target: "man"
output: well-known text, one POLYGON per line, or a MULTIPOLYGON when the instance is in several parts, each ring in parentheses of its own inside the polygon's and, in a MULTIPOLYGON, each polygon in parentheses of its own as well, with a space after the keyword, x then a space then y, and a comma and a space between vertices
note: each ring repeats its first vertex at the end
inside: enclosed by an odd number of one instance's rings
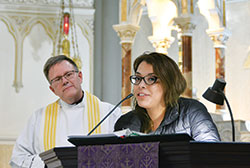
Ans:
MULTIPOLYGON (((17 140, 13 150, 10 165, 13 167, 33 167, 35 168, 44 167, 44 163, 39 156, 39 154, 54 147, 63 146, 73 146, 67 141, 68 135, 86 135, 113 107, 112 105, 101 101, 95 96, 90 94, 86 91, 83 91, 81 87, 82 79, 82 72, 78 70, 77 65, 69 58, 63 55, 62 55, 49 58, 44 66, 44 73, 50 84, 49 89, 60 98, 55 102, 36 111, 29 120, 27 125, 17 140)), ((121 110, 118 108, 98 127, 94 133, 108 133, 113 132, 114 124, 121 114, 121 110)))

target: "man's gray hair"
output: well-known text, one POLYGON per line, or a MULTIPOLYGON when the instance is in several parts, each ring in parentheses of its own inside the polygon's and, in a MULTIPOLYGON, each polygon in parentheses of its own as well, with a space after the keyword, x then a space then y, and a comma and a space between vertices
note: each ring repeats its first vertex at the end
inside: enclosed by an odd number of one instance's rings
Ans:
POLYGON ((79 71, 77 66, 75 62, 70 58, 64 55, 57 55, 59 56, 54 56, 49 58, 46 62, 44 66, 44 67, 43 71, 45 76, 46 76, 46 78, 50 84, 50 81, 49 76, 48 78, 50 68, 56 64, 61 62, 63 61, 67 61, 74 66, 75 70, 78 71, 79 71))

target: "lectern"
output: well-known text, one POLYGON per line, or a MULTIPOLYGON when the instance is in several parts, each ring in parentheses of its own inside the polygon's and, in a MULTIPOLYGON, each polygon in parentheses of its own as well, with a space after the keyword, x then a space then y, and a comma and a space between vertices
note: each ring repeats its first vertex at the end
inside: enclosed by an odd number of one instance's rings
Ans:
MULTIPOLYGON (((188 135, 184 134, 172 134, 168 135, 129 137, 124 138, 112 137, 85 138, 77 137, 69 140, 77 146, 73 147, 57 147, 50 150, 44 152, 40 154, 40 156, 47 166, 49 168, 57 168, 61 167, 68 168, 77 168, 81 160, 79 153, 79 148, 84 147, 90 149, 96 145, 99 145, 101 148, 106 146, 111 147, 118 144, 122 147, 127 144, 138 144, 140 145, 154 143, 158 142, 158 149, 159 149, 157 158, 158 160, 158 167, 163 168, 250 168, 250 143, 236 142, 201 142, 193 141, 188 135)), ((135 161, 138 158, 134 158, 135 161)))

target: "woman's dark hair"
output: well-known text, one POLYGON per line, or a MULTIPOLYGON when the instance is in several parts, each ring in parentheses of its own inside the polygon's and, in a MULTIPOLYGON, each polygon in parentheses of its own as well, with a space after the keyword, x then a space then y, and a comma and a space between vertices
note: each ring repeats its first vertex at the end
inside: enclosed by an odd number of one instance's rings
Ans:
POLYGON ((67 61, 75 67, 73 68, 77 71, 79 71, 77 66, 75 62, 70 58, 64 55, 57 55, 59 56, 54 56, 49 58, 46 63, 45 62, 44 68, 43 70, 44 74, 49 82, 50 84, 50 81, 49 76, 48 78, 50 68, 56 64, 59 63, 63 61, 67 61))
MULTIPOLYGON (((183 93, 186 88, 186 81, 174 60, 171 59, 171 58, 164 54, 155 52, 151 52, 153 53, 145 53, 135 59, 134 64, 133 63, 134 72, 137 72, 137 70, 140 64, 145 61, 147 63, 151 65, 152 65, 154 73, 160 80, 164 93, 164 99, 166 107, 172 107, 178 104, 178 100, 180 95, 183 93)), ((135 110, 139 112, 138 113, 142 119, 142 130, 140 131, 147 132, 151 131, 152 126, 152 122, 145 109, 139 106, 138 105, 136 101, 135 104, 135 110)))

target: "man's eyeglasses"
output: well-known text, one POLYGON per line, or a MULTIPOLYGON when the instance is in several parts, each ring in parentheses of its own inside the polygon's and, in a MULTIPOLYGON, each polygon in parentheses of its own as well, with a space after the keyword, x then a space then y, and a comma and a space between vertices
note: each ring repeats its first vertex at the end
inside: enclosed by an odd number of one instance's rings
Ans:
POLYGON ((74 70, 67 72, 62 76, 59 76, 55 78, 50 81, 51 85, 53 84, 54 85, 59 85, 57 84, 61 83, 63 77, 68 80, 72 79, 74 77, 75 73, 78 73, 78 71, 74 70))
POLYGON ((144 81, 147 85, 151 85, 155 83, 156 83, 156 82, 158 78, 158 77, 151 75, 153 74, 149 74, 143 77, 135 75, 130 76, 130 80, 132 84, 137 85, 139 85, 140 84, 143 79, 144 81))

